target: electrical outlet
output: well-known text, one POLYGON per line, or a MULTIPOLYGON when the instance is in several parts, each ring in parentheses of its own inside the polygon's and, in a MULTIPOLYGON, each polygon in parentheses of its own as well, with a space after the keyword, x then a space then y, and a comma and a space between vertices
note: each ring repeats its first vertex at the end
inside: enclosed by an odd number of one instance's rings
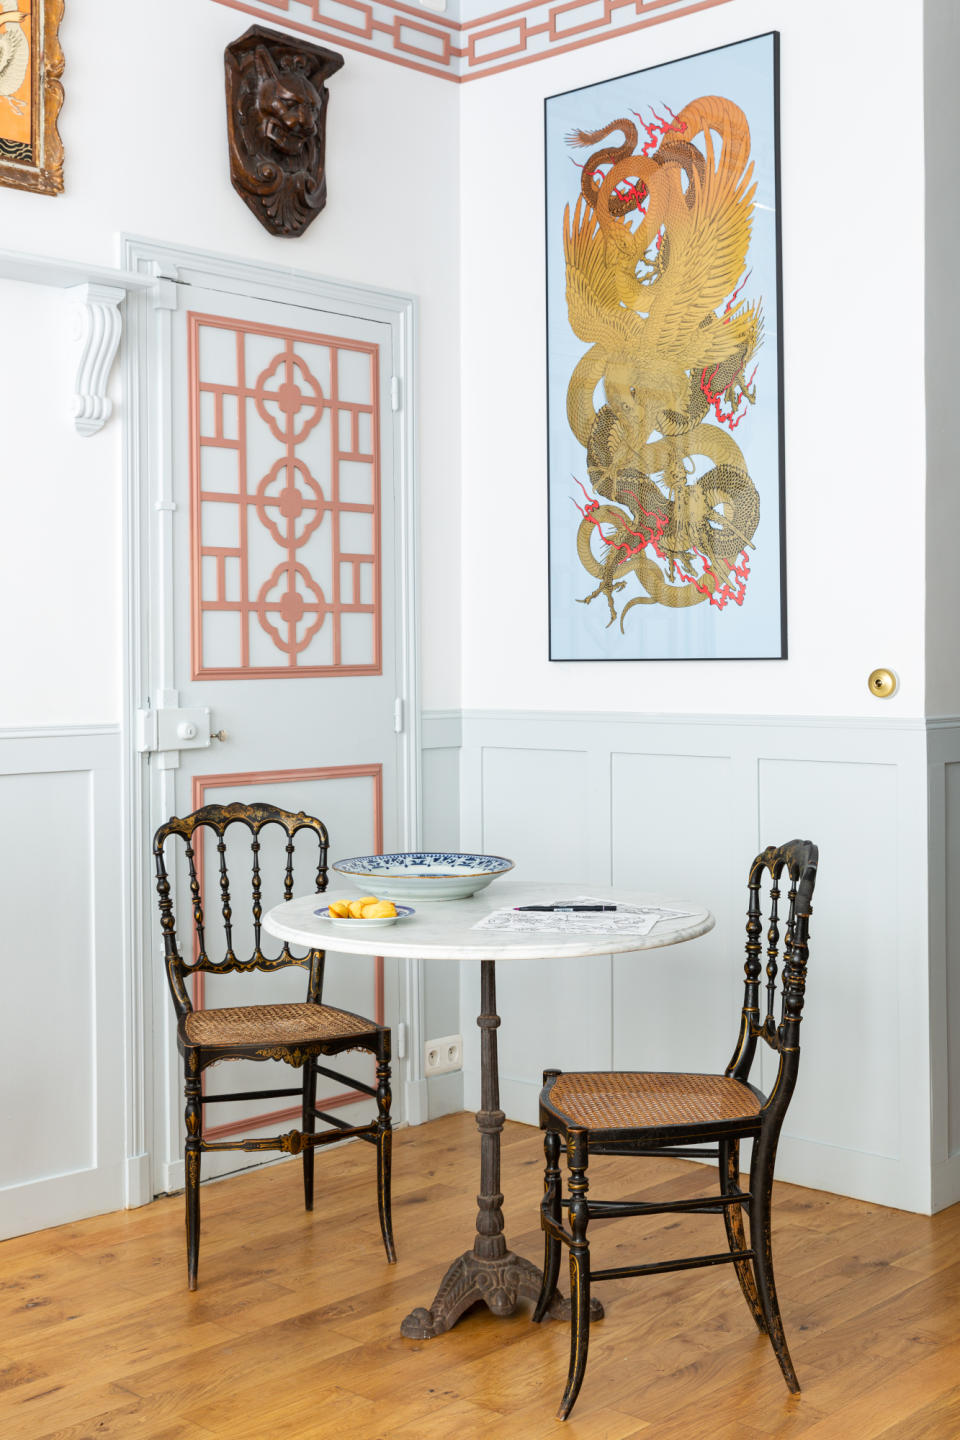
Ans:
POLYGON ((462 1035, 458 1034, 427 1041, 424 1048, 424 1068, 426 1077, 444 1074, 461 1069, 463 1062, 463 1052, 462 1035))

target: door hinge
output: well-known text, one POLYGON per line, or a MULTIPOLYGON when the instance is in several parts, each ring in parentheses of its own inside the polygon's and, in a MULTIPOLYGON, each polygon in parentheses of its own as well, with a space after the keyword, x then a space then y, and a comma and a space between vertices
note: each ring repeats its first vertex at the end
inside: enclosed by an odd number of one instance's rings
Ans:
POLYGON ((404 728, 404 703, 402 698, 396 697, 394 704, 394 730, 396 734, 402 733, 404 728))
POLYGON ((399 376, 392 376, 390 384, 391 388, 391 407, 393 412, 398 412, 401 408, 401 382, 399 376))
POLYGON ((406 1022, 399 1022, 396 1027, 396 1058, 401 1060, 406 1058, 407 1054, 407 1037, 408 1027, 406 1022))

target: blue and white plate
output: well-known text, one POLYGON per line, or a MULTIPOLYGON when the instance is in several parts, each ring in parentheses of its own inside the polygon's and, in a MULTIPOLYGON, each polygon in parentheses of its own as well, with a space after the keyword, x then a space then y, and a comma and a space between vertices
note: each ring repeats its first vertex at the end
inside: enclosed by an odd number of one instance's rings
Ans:
MULTIPOLYGON (((325 906, 317 909, 314 913, 323 919, 328 919, 333 925, 354 929, 375 928, 393 925, 397 920, 409 918, 416 912, 412 907, 401 905, 396 905, 397 912, 395 916, 360 918, 330 916, 329 907, 325 906)), ((385 899, 392 897, 381 895, 385 899)))
POLYGON ((351 857, 333 862, 332 869, 361 888, 388 899, 448 900, 466 898, 490 884, 493 880, 514 868, 514 861, 500 856, 446 852, 421 851, 351 857))

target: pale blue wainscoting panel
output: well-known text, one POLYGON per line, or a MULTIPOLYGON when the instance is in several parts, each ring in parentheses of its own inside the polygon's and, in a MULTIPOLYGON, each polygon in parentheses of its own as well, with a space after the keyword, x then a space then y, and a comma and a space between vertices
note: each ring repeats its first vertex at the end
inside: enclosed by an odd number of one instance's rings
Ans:
MULTIPOLYGON (((432 712, 421 717, 421 744, 422 822, 419 842, 425 849, 460 850, 460 771, 462 730, 459 712, 432 712)), ((423 961, 423 1043, 460 1032, 460 967, 455 963, 438 960, 423 961)), ((429 1119, 463 1110, 463 1070, 427 1078, 427 1113, 429 1119)))
POLYGON ((948 1135, 948 1154, 950 1158, 960 1157, 960 761, 951 761, 945 765, 945 817, 946 821, 945 872, 947 882, 945 887, 947 959, 946 978, 947 1049, 949 1082, 948 1135))
MULTIPOLYGON (((482 749, 482 848, 516 860, 516 878, 575 883, 591 875, 590 830, 586 819, 595 792, 607 803, 607 768, 593 769, 590 754, 582 749, 511 747, 492 744, 482 749)), ((599 956, 586 960, 501 962, 497 968, 498 1006, 503 1022, 499 1032, 501 1103, 508 1114, 536 1123, 537 1101, 544 1067, 593 1068, 610 1063, 611 970, 609 957, 599 956)), ((609 862, 605 853, 600 861, 604 872, 609 862)), ((476 1001, 470 994, 464 998, 467 1007, 476 1001)))
POLYGON ((530 880, 554 880, 560 883, 576 882, 586 875, 589 838, 584 820, 594 787, 606 791, 605 771, 591 775, 588 754, 582 750, 513 748, 486 746, 482 756, 482 801, 483 849, 490 853, 507 854, 516 862, 515 878, 530 880))
MULTIPOLYGON (((958 917, 952 911, 939 926, 954 937, 942 946, 940 990, 930 995, 930 906, 946 911, 948 884, 929 884, 927 730, 924 720, 799 717, 602 715, 465 711, 461 763, 461 846, 481 846, 516 858, 520 876, 648 888, 707 903, 718 919, 715 931, 695 942, 652 953, 560 967, 503 964, 498 969, 502 1106, 510 1117, 533 1122, 542 1066, 694 1069, 722 1068, 733 1050, 743 970, 748 863, 762 846, 798 837, 817 841, 822 856, 812 927, 809 1002, 803 1027, 804 1061, 777 1164, 783 1179, 922 1211, 932 1205, 931 1080, 942 1070, 943 1163, 960 1138, 960 1060, 947 1075, 947 1022, 935 1055, 930 1051, 940 1012, 954 1006, 953 1033, 960 1033, 958 917)), ((465 1104, 478 1103, 477 976, 463 969, 459 1010, 465 1043, 465 1104)), ((954 772, 940 810, 942 865, 954 871, 960 858, 960 784, 954 772)), ((942 758, 960 763, 960 744, 942 758)))
MULTIPOLYGON (((759 760, 760 826, 770 835, 796 831, 820 846, 820 864, 810 931, 810 957, 799 1079, 781 1138, 781 1173, 796 1172, 808 1150, 808 1164, 815 1167, 826 1148, 844 1152, 851 1189, 868 1189, 871 1176, 888 1168, 901 1154, 900 1072, 903 1031, 899 988, 900 964, 899 888, 895 872, 896 836, 890 832, 897 812, 897 769, 896 765, 813 760, 759 760)), ((774 1054, 764 1055, 763 1085, 769 1089, 775 1075, 774 1054)))
POLYGON ((119 735, 114 726, 0 731, 0 804, 4 838, 0 899, 5 925, 3 960, 4 1010, 3 1044, 0 1048, 0 1239, 120 1207, 124 1202, 124 996, 119 735))
POLYGON ((736 805, 736 764, 728 755, 617 752, 611 756, 612 836, 612 882, 706 905, 717 917, 717 928, 697 941, 613 958, 615 989, 613 1064, 619 1069, 721 1069, 729 1060, 737 1032, 742 1001, 742 916, 745 909, 747 856, 755 849, 753 807, 736 805))
POLYGON ((931 1079, 933 1105, 932 1147, 934 1208, 940 1208, 960 1201, 960 720, 945 717, 931 721, 928 748, 928 774, 930 853, 929 870, 931 983, 930 1005, 933 1065, 931 1079))

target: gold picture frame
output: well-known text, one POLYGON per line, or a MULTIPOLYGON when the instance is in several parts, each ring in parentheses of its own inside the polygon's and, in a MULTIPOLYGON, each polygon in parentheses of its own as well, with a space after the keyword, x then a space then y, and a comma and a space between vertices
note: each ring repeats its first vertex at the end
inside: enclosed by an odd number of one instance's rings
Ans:
POLYGON ((56 127, 63 99, 62 74, 64 61, 58 37, 65 0, 0 0, 0 184, 43 194, 54 195, 63 191, 63 147, 56 127))

